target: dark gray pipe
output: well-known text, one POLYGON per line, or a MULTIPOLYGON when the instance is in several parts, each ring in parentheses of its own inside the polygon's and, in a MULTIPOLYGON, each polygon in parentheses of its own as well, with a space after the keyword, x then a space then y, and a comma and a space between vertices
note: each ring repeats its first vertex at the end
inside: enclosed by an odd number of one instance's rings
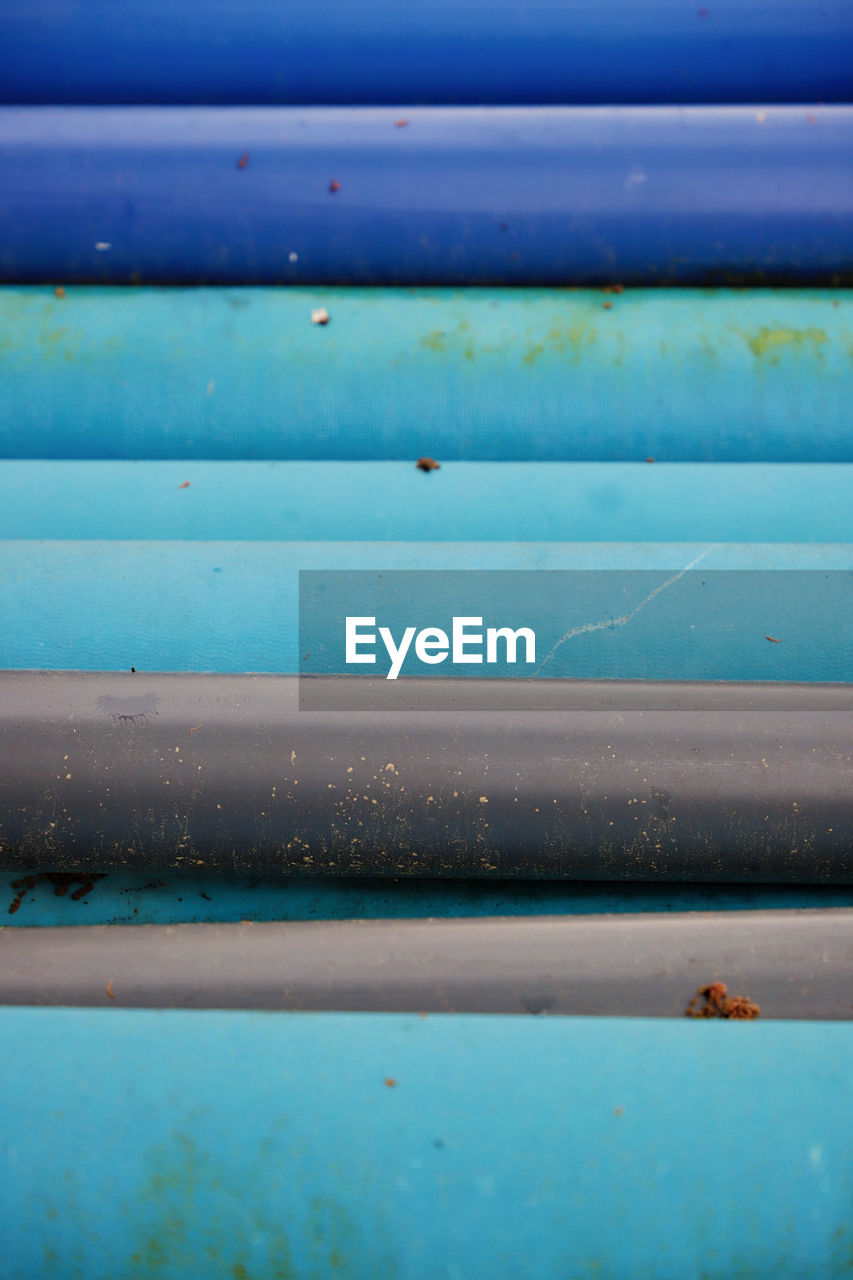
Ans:
POLYGON ((453 681, 457 710, 429 711, 432 681, 421 682, 404 708, 365 711, 363 680, 339 681, 336 705, 359 710, 299 711, 297 679, 292 677, 0 672, 0 866, 61 870, 186 869, 314 874, 843 883, 853 880, 853 688, 846 686, 724 686, 453 681), (496 711, 465 709, 465 701, 486 707, 492 697, 496 711))
POLYGON ((700 987, 715 981, 726 982, 730 996, 746 995, 759 1005, 761 1018, 846 1019, 853 1017, 853 911, 849 910, 664 914, 563 918, 289 923, 0 929, 0 1004, 150 1007, 602 1015, 681 1016, 700 987))

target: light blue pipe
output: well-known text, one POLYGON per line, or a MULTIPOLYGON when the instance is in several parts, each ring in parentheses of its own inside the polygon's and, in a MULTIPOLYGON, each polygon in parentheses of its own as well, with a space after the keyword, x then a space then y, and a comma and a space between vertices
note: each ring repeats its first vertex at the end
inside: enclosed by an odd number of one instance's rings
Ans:
POLYGON ((321 541, 426 543, 507 542, 533 543, 694 542, 790 543, 853 542, 853 464, 442 463, 440 470, 424 474, 411 459, 405 463, 287 462, 272 463, 0 461, 0 538, 107 540, 321 541))
POLYGON ((586 290, 186 289, 69 288, 61 299, 46 287, 0 289, 0 458, 395 459, 410 461, 425 453, 446 460, 616 460, 853 461, 853 295, 848 291, 630 290, 618 295, 586 290), (331 318, 326 327, 311 324, 311 311, 325 307, 331 318))
MULTIPOLYGON (((695 595, 697 573, 689 573, 652 598, 629 627, 602 628, 561 647, 541 676, 679 679, 849 681, 853 670, 853 544, 578 543, 225 542, 5 541, 0 543, 0 668, 285 673, 319 669, 306 661, 299 640, 298 574, 300 570, 498 570, 599 569, 652 571, 650 581, 629 585, 629 596, 621 595, 625 574, 595 575, 581 615, 576 597, 564 601, 552 592, 536 605, 546 631, 558 635, 580 623, 606 621, 685 569, 761 571, 736 573, 717 616, 695 595), (768 644, 767 633, 784 642, 768 644)), ((389 618, 395 636, 411 618, 389 618)), ((507 604, 505 579, 495 597, 502 608, 507 604)))
POLYGON ((853 1174, 852 1024, 670 1020, 33 1009, 0 1010, 0 1083, 9 1102, 0 1115, 0 1214, 10 1228, 4 1246, 4 1280, 41 1280, 78 1274, 100 1280, 115 1277, 304 1278, 541 1280, 545 1276, 729 1280, 734 1275, 781 1280, 838 1280, 847 1274, 852 1244, 848 1194, 853 1174))

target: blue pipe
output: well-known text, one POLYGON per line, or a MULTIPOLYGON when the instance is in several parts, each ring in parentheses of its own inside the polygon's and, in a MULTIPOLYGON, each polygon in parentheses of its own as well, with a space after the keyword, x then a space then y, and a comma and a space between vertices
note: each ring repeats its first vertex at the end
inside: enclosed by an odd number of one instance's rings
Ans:
POLYGON ((848 1188, 853 1177, 853 1088, 849 1068, 853 1037, 851 1023, 759 1022, 753 1025, 669 1020, 415 1015, 29 1009, 0 1011, 0 1069, 8 1104, 0 1121, 4 1221, 18 1223, 3 1249, 7 1280, 68 1274, 65 1259, 86 1276, 322 1276, 363 1277, 488 1276, 492 1280, 540 1280, 544 1276, 656 1276, 660 1280, 743 1276, 838 1280, 847 1273, 851 1241, 848 1188))
MULTIPOLYGON (((764 571, 732 573, 725 608, 709 622, 707 606, 697 609, 693 576, 682 577, 638 616, 637 626, 613 632, 605 629, 560 650, 543 675, 610 678, 849 681, 853 653, 849 619, 853 544, 573 543, 220 542, 214 541, 0 541, 0 669, 59 670, 294 673, 314 669, 299 645, 298 571, 310 569, 353 570, 620 570, 590 575, 589 616, 578 616, 574 596, 564 615, 559 596, 537 597, 547 633, 602 618, 648 594, 649 583, 632 583, 629 596, 620 596, 627 570, 652 571, 650 586, 658 587, 690 564, 701 563, 702 571, 764 571), (783 643, 767 643, 768 633, 783 643)), ((506 578, 497 584, 497 598, 506 605, 506 578)), ((393 635, 400 635, 399 619, 391 618, 393 635)))
POLYGON ((301 544, 320 542, 438 544, 444 548, 467 543, 555 544, 732 542, 739 543, 853 543, 853 467, 849 464, 443 463, 439 471, 424 475, 410 459, 407 463, 97 462, 12 461, 0 463, 0 539, 115 541, 128 540, 264 543, 292 543, 295 556, 301 544))
POLYGON ((0 114, 1 222, 0 280, 16 282, 172 283, 531 284, 790 282, 838 284, 853 279, 853 165, 853 108, 413 109, 404 128, 394 127, 399 113, 390 109, 10 108, 0 114))
POLYGON ((0 18, 0 100, 7 102, 100 103, 489 103, 829 102, 850 100, 853 57, 853 9, 842 0, 808 4, 798 0, 713 0, 706 6, 685 0, 526 0, 430 0, 429 5, 405 5, 393 0, 181 0, 34 0, 26 5, 5 5, 0 18))
POLYGON ((68 288, 64 299, 44 286, 0 289, 0 458, 407 460, 429 453, 441 460, 595 460, 853 462, 849 407, 853 401, 853 295, 846 291, 738 291, 630 290, 620 295, 589 291, 502 290, 186 289, 68 288), (311 312, 323 306, 332 318, 326 327, 310 324, 311 312))

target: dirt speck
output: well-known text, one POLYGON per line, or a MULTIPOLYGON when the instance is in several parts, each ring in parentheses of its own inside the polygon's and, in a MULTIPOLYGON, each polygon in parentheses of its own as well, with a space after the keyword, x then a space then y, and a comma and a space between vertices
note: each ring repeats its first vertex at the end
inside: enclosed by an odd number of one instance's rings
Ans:
POLYGON ((389 1077, 384 1080, 385 1087, 392 1088, 396 1087, 397 1083, 396 1079, 389 1077))
POLYGON ((248 152, 242 154, 236 163, 236 167, 241 170, 243 170, 247 167, 250 157, 248 152))
POLYGON ((726 984, 718 981, 708 984, 700 989, 690 1002, 685 1012, 687 1017, 702 1018, 719 1018, 737 1020, 754 1020, 760 1016, 760 1007, 747 996, 729 996, 726 984))
POLYGON ((415 464, 417 468, 425 472, 429 472, 440 469, 440 465, 433 457, 420 457, 415 464))
POLYGON ((179 489, 186 489, 190 487, 191 483, 192 482, 186 481, 178 485, 179 489))
POLYGON ((341 188, 340 182, 336 180, 332 180, 329 185, 329 192, 333 194, 339 192, 341 188))
POLYGON ((765 639, 774 644, 782 643, 782 639, 774 637, 770 635, 766 635, 765 639))
POLYGON ((612 302, 608 301, 603 304, 603 308, 606 309, 612 309, 612 302))
POLYGON ((407 127, 409 123, 408 119, 403 118, 395 121, 395 128, 402 128, 407 127))
POLYGON ((654 464, 655 462, 655 458, 651 456, 650 456, 645 459, 646 464, 654 464))
POLYGON ((66 297, 66 293, 65 289, 61 286, 57 286, 54 291, 55 295, 58 299, 63 299, 66 297))

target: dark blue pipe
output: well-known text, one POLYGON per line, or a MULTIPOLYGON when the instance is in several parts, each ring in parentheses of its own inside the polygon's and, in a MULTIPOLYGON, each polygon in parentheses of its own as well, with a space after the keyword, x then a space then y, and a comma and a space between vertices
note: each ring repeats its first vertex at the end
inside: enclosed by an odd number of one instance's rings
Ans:
POLYGON ((7 1, 0 13, 0 100, 7 102, 100 103, 479 103, 832 102, 850 100, 853 77, 853 5, 843 0, 572 0, 438 0, 413 5, 394 0, 128 0, 39 0, 13 5, 7 1))
POLYGON ((9 108, 0 114, 0 278, 5 281, 291 283, 560 283, 841 282, 853 279, 853 108, 788 108, 415 110, 396 128, 398 113, 385 109, 9 108))

